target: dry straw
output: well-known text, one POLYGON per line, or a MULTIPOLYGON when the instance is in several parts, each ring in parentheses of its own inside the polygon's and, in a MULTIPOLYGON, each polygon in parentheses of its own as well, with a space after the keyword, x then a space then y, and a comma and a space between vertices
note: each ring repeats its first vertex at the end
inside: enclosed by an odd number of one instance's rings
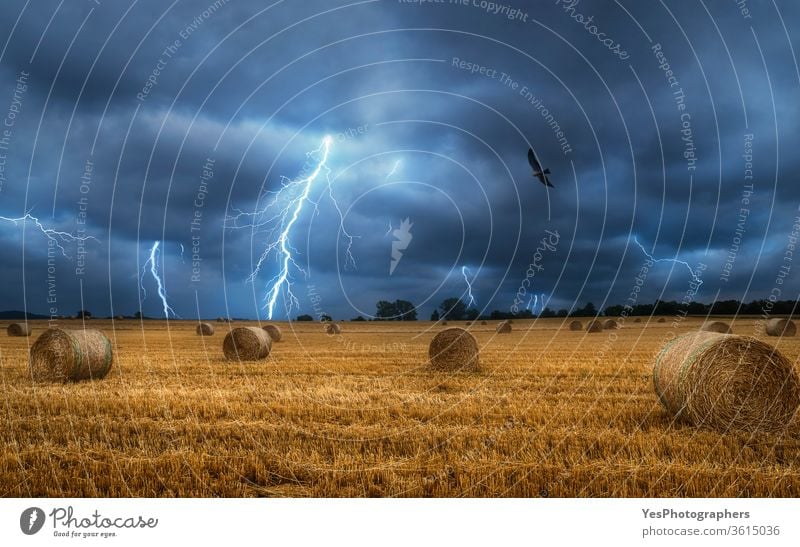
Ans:
POLYGON ((790 423, 800 404, 800 379, 792 363, 775 348, 754 338, 701 331, 684 335, 666 343, 656 360, 653 373, 655 390, 665 408, 673 415, 696 425, 720 430, 771 431, 782 430, 790 423))
POLYGON ((272 341, 268 334, 263 329, 256 327, 238 327, 231 330, 226 336, 223 343, 223 353, 228 360, 243 361, 252 361, 264 359, 269 356, 272 341))
POLYGON ((326 325, 325 330, 326 328, 326 333, 330 335, 337 335, 341 333, 341 328, 337 323, 329 322, 326 325))
POLYGON ((583 326, 581 322, 577 320, 573 320, 569 325, 569 329, 572 331, 579 331, 583 330, 583 326))
POLYGON ((457 371, 472 372, 479 370, 479 350, 477 342, 474 336, 464 329, 455 327, 446 329, 440 332, 434 337, 429 346, 429 357, 432 369, 451 372, 457 371))
POLYGON ((31 335, 31 330, 30 326, 26 323, 13 323, 8 326, 7 331, 7 335, 13 337, 27 337, 31 335))
POLYGON ((503 321, 498 324, 496 328, 496 332, 500 334, 504 334, 511 333, 512 331, 512 326, 510 321, 503 321))
POLYGON ((202 322, 197 325, 196 330, 196 334, 200 336, 210 336, 214 334, 215 330, 214 326, 210 323, 206 322, 202 322))
POLYGON ((48 382, 58 381, 62 382, 92 379, 100 379, 106 376, 113 364, 113 353, 110 341, 101 331, 93 329, 49 329, 40 336, 30 349, 30 370, 33 381, 48 382))
POLYGON ((593 320, 588 323, 587 328, 587 332, 591 333, 602 332, 603 328, 603 327, 602 323, 598 320, 593 320))
POLYGON ((767 321, 765 329, 767 335, 772 336, 794 337, 796 334, 796 325, 791 319, 781 318, 773 318, 767 321))
POLYGON ((620 327, 619 323, 616 320, 612 319, 608 319, 603 322, 603 328, 608 330, 619 329, 620 327))
POLYGON ((702 325, 700 329, 701 331, 726 334, 731 334, 732 332, 731 328, 727 323, 719 321, 713 322, 707 322, 702 325))
POLYGON ((280 342, 282 339, 282 331, 277 325, 269 324, 262 327, 267 333, 270 337, 273 342, 280 342))

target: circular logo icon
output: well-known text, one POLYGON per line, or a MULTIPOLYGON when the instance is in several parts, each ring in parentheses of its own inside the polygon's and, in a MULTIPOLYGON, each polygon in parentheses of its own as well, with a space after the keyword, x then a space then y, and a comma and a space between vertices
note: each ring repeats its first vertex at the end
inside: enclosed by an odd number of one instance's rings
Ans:
POLYGON ((23 533, 27 535, 33 535, 39 532, 43 526, 45 521, 45 513, 41 508, 35 507, 31 507, 24 510, 20 517, 20 527, 23 533))

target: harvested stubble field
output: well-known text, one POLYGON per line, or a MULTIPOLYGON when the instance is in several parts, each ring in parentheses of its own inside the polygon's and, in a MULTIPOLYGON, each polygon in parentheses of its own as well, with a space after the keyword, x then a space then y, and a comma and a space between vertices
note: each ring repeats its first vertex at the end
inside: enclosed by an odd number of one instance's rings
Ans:
MULTIPOLYGON (((426 367, 429 340, 442 327, 428 323, 343 323, 341 336, 327 336, 321 325, 308 323, 281 324, 284 336, 266 361, 251 363, 225 362, 220 346, 229 326, 219 326, 213 337, 197 337, 193 322, 124 321, 90 323, 110 335, 115 351, 115 364, 105 380, 65 385, 32 385, 27 368, 28 347, 47 325, 33 322, 33 338, 3 338, 0 342, 0 495, 5 496, 610 496, 800 496, 800 440, 796 423, 784 434, 719 433, 674 423, 658 403, 652 384, 652 361, 668 335, 698 329, 702 320, 659 323, 654 319, 640 323, 625 321, 620 330, 592 334, 571 330, 560 320, 514 321, 512 334, 496 335, 496 321, 470 327, 481 348, 481 373, 434 373, 426 367)), ((797 363, 800 340, 760 337, 797 363)), ((736 334, 754 334, 755 320, 739 318, 732 325, 736 334)))

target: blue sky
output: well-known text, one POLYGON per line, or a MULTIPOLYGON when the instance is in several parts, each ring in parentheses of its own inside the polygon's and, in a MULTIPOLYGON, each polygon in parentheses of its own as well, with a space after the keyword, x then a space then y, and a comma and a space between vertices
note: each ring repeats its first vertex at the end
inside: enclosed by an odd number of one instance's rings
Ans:
MULTIPOLYGON (((330 188, 319 179, 288 237, 297 266, 291 271, 297 303, 290 316, 322 310, 338 319, 373 314, 377 299, 408 299, 426 316, 447 296, 466 296, 462 266, 468 266, 479 309, 509 309, 534 260, 539 267, 528 286, 554 309, 621 303, 629 296, 645 257, 633 240, 634 236, 657 257, 678 258, 695 268, 704 264, 699 300, 765 298, 778 287, 781 299, 797 299, 796 271, 776 285, 798 211, 797 99, 800 81, 796 55, 800 6, 788 1, 753 3, 745 16, 734 2, 541 1, 500 3, 496 14, 479 3, 412 3, 393 1, 155 1, 59 3, 13 0, 2 3, 0 77, 1 138, 0 217, 36 216, 46 228, 92 239, 64 244, 66 257, 48 248, 48 238, 32 225, 0 221, 0 309, 25 309, 38 313, 73 314, 81 305, 97 313, 163 315, 155 281, 144 266, 154 241, 161 241, 158 267, 170 305, 180 317, 265 317, 264 300, 282 257, 275 251, 249 282, 254 266, 276 236, 276 224, 232 230, 225 217, 266 207, 281 184, 306 174, 325 135, 331 135, 330 188), (408 217, 411 240, 390 276, 393 232, 408 217), (552 190, 533 179, 525 156, 530 145, 551 173, 552 190), (560 234, 557 248, 535 255, 548 230, 560 234), (347 234, 352 235, 355 266, 346 267, 347 234)), ((692 280, 684 266, 658 262, 641 287, 640 302, 683 298, 692 280)), ((287 316, 283 291, 274 317, 287 316)))

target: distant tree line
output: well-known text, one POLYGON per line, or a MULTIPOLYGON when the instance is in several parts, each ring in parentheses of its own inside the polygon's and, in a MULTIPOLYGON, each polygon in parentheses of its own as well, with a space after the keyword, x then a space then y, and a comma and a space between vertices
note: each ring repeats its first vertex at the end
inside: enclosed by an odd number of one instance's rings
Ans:
MULTIPOLYGON (((761 315, 767 313, 771 315, 794 315, 797 311, 799 301, 789 300, 771 302, 765 299, 756 300, 746 303, 736 300, 724 300, 706 304, 698 302, 683 303, 676 301, 657 300, 652 304, 639 304, 631 308, 620 305, 612 305, 605 307, 601 313, 591 301, 584 306, 573 310, 562 309, 556 310, 546 307, 537 315, 528 310, 523 310, 515 314, 508 311, 494 310, 487 315, 481 315, 478 309, 469 306, 460 298, 452 297, 444 300, 433 312, 430 318, 432 321, 447 320, 457 321, 461 320, 492 319, 496 320, 533 318, 619 316, 682 315, 761 315)), ((377 302, 374 321, 416 321, 418 317, 417 309, 411 302, 399 299, 392 302, 384 300, 377 302)), ((297 317, 297 321, 312 321, 310 314, 297 317)), ((364 317, 358 316, 352 321, 365 321, 364 317)), ((322 320, 330 320, 330 316, 325 316, 322 320)))

